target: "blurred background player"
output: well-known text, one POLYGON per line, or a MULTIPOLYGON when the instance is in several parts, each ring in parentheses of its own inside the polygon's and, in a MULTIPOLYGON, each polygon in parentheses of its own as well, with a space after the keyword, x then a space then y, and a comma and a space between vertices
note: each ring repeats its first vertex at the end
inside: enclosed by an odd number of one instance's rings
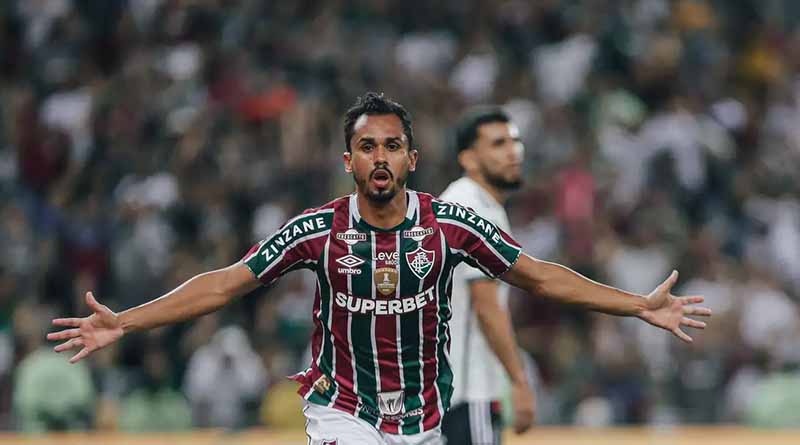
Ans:
MULTIPOLYGON (((491 280, 475 268, 458 266, 453 275, 453 303, 451 359, 455 374, 452 407, 443 420, 443 433, 449 444, 500 444, 502 425, 500 399, 507 386, 502 367, 506 371, 512 387, 511 391, 514 415, 514 430, 519 433, 526 431, 534 421, 534 397, 519 357, 508 310, 508 285, 497 280, 491 280)), ((520 139, 519 130, 500 107, 480 107, 467 112, 457 124, 454 137, 459 161, 465 175, 449 185, 441 195, 441 199, 462 204, 491 221, 507 233, 511 231, 504 205, 510 192, 518 189, 522 185, 521 166, 524 147, 520 139)))

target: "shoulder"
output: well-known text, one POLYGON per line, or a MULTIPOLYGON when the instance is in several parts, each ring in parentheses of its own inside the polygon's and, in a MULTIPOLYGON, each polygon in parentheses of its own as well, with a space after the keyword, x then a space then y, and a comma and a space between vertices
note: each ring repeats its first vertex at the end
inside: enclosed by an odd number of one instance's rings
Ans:
POLYGON ((480 214, 485 214, 489 212, 492 207, 491 203, 486 200, 486 193, 479 184, 467 177, 463 177, 450 184, 440 196, 440 199, 452 203, 456 203, 469 208, 480 214))
POLYGON ((344 207, 346 208, 349 202, 350 196, 346 195, 334 199, 328 202, 321 206, 307 209, 301 214, 318 213, 327 213, 342 209, 344 207))
POLYGON ((342 201, 346 202, 346 197, 340 197, 321 206, 307 209, 291 219, 283 226, 283 231, 290 230, 303 233, 310 232, 317 232, 331 229, 332 227, 335 213, 340 210, 342 201))
POLYGON ((445 200, 458 201, 461 196, 468 196, 470 197, 476 195, 479 190, 479 185, 467 177, 462 177, 452 182, 451 182, 441 194, 440 198, 445 200))

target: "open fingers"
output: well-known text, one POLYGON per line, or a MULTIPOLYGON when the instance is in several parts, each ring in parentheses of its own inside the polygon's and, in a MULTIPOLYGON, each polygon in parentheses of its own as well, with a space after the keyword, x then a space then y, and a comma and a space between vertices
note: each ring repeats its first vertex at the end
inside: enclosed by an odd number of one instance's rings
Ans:
POLYGON ((60 318, 52 320, 52 324, 56 326, 60 326, 77 327, 80 325, 82 318, 60 318))
POLYGON ((677 282, 678 274, 677 270, 673 270, 669 277, 663 282, 658 286, 658 290, 663 291, 669 292, 673 286, 677 282))
POLYGON ((84 358, 89 355, 91 351, 88 347, 85 347, 82 349, 68 361, 72 364, 73 364, 84 358))
POLYGON ((707 326, 705 322, 698 321, 687 317, 683 317, 680 324, 690 327, 699 329, 703 329, 707 326))
POLYGON ((102 312, 105 307, 96 300, 91 291, 88 291, 86 294, 85 300, 88 306, 95 312, 102 312))
POLYGON ((684 315, 707 316, 712 316, 712 310, 706 307, 688 306, 684 306, 683 311, 684 315))
POLYGON ((696 304, 701 303, 704 301, 704 297, 699 295, 694 295, 692 296, 687 296, 679 297, 679 299, 684 305, 691 304, 696 304))
POLYGON ((72 349, 78 347, 83 346, 83 340, 79 338, 74 338, 65 342, 54 347, 54 352, 61 352, 72 349))
POLYGON ((77 337, 80 335, 80 328, 74 328, 72 329, 68 329, 57 332, 52 332, 47 334, 46 338, 49 340, 65 340, 77 337))
POLYGON ((690 343, 693 341, 691 337, 684 332, 679 328, 676 328, 671 332, 679 338, 685 342, 690 343))

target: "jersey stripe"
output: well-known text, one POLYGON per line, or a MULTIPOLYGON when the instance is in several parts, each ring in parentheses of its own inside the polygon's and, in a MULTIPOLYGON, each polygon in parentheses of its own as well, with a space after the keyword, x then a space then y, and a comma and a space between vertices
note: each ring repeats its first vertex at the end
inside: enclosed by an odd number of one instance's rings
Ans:
MULTIPOLYGON (((382 392, 381 371, 379 361, 379 351, 376 344, 378 333, 376 329, 377 314, 370 317, 370 337, 372 357, 375 375, 375 394, 382 392)), ((377 254, 376 250, 377 246, 376 233, 372 231, 370 232, 371 244, 371 249, 370 262, 372 265, 372 272, 368 278, 370 279, 370 294, 373 301, 377 300, 376 291, 376 286, 374 280, 374 272, 377 268, 376 263, 377 254)), ((380 429, 383 419, 377 416, 376 428, 380 429)))
MULTIPOLYGON (((376 396, 378 383, 376 378, 375 359, 372 340, 373 334, 373 315, 369 313, 364 314, 356 312, 351 314, 351 321, 350 334, 355 358, 356 376, 358 383, 357 395, 361 402, 356 415, 374 426, 379 422, 376 410, 377 404, 376 396)), ((351 247, 354 254, 366 262, 362 266, 362 274, 352 276, 352 295, 361 298, 369 298, 373 296, 373 264, 372 259, 373 247, 373 239, 369 235, 366 241, 357 243, 351 247)))
MULTIPOLYGON (((355 395, 354 362, 350 340, 350 312, 339 310, 332 305, 334 320, 332 330, 336 352, 334 368, 336 373, 337 392, 331 406, 354 415, 359 401, 355 395)), ((336 260, 350 253, 349 244, 330 236, 331 248, 331 257, 329 261, 329 272, 339 267, 336 260)), ((346 289, 350 293, 352 285, 349 274, 329 273, 329 279, 334 289, 346 289)), ((341 233, 351 226, 347 212, 340 211, 335 214, 331 233, 341 233)))
MULTIPOLYGON (((374 333, 373 342, 376 355, 376 366, 378 370, 378 392, 393 392, 401 389, 401 380, 397 361, 399 345, 397 341, 397 315, 375 315, 373 319, 374 333)), ((398 251, 398 239, 399 231, 394 232, 373 232, 373 250, 374 254, 373 261, 375 270, 385 267, 397 270, 397 265, 392 263, 392 254, 398 251)), ((373 294, 377 300, 386 300, 390 304, 399 302, 399 287, 395 287, 395 292, 387 296, 375 291, 377 286, 373 285, 373 294)), ((398 434, 398 422, 394 420, 381 420, 382 429, 391 434, 398 434)))

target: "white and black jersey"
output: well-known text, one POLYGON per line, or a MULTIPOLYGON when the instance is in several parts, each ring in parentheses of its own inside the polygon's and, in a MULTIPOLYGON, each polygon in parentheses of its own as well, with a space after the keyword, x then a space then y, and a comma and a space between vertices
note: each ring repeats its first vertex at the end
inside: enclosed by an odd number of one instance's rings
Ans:
MULTIPOLYGON (((478 270, 470 267, 459 266, 454 270, 452 294, 452 318, 450 323, 452 335, 450 358, 454 375, 452 405, 464 402, 489 402, 501 398, 501 392, 507 385, 507 377, 500 362, 490 348, 479 326, 477 318, 472 308, 469 285, 474 280, 491 279, 478 270)), ((467 177, 463 177, 450 184, 442 194, 440 198, 468 207, 506 232, 510 230, 507 213, 500 203, 475 181, 467 177)), ((501 281, 499 285, 498 298, 501 306, 507 310, 509 286, 501 281)))

